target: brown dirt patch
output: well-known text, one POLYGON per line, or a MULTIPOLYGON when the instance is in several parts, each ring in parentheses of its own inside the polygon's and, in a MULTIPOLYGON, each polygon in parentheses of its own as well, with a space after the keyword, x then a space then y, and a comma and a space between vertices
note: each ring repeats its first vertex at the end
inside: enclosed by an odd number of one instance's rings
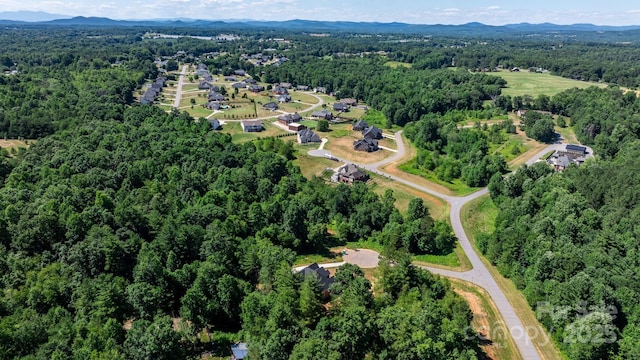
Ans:
POLYGON ((353 142, 358 139, 347 136, 348 137, 334 138, 329 139, 324 149, 331 151, 332 154, 340 158, 357 163, 366 164, 377 162, 394 155, 394 153, 386 150, 379 150, 371 153, 358 151, 353 150, 353 142))
POLYGON ((470 309, 473 314, 472 326, 486 341, 481 342, 480 346, 488 359, 498 360, 496 348, 496 344, 490 338, 490 331, 487 329, 491 329, 489 316, 482 306, 482 301, 476 293, 456 287, 454 287, 454 291, 459 295, 464 298, 469 305, 470 309))

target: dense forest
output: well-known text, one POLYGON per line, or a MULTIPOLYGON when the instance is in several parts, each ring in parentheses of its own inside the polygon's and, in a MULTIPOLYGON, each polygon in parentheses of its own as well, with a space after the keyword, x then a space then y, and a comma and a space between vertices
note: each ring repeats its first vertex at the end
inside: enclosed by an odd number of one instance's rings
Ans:
POLYGON ((637 225, 640 206, 637 194, 640 183, 637 170, 640 153, 638 102, 635 92, 624 92, 618 88, 600 89, 592 87, 584 90, 570 90, 552 97, 547 109, 570 117, 577 134, 584 143, 593 145, 598 161, 589 161, 579 168, 571 168, 560 174, 555 174, 544 164, 535 164, 503 179, 497 176, 492 178, 489 186, 493 200, 500 209, 494 235, 479 238, 478 246, 504 275, 511 277, 523 291, 531 306, 537 310, 542 321, 571 359, 627 359, 640 357, 639 337, 640 312, 637 305, 637 295, 640 291, 640 284, 637 280, 639 246, 637 225))
MULTIPOLYGON (((207 41, 193 38, 145 39, 140 28, 26 28, 0 29, 0 70, 16 72, 0 76, 0 135, 5 138, 39 138, 38 142, 16 154, 0 151, 0 359, 143 359, 196 358, 205 350, 220 351, 228 341, 247 340, 251 345, 251 356, 258 359, 359 359, 482 358, 477 342, 463 336, 471 320, 469 308, 446 281, 411 266, 408 254, 449 254, 456 240, 448 223, 434 220, 420 199, 411 200, 406 215, 396 210, 391 190, 380 196, 362 184, 329 186, 320 179, 305 179, 291 160, 296 156, 291 143, 268 137, 239 145, 183 113, 132 104, 134 90, 158 74, 154 59, 185 51, 171 66, 215 51, 224 55, 203 59, 213 73, 226 74, 239 67, 264 81, 323 86, 340 98, 355 97, 385 115, 387 126, 402 126, 419 151, 414 168, 432 172, 442 181, 460 179, 471 187, 489 185, 493 201, 500 209, 495 233, 478 238, 478 246, 503 274, 513 279, 570 359, 624 359, 640 357, 637 217, 640 104, 635 93, 617 87, 568 90, 554 96, 501 96, 504 79, 472 71, 514 66, 542 68, 573 79, 608 82, 631 88, 640 86, 636 49, 629 45, 554 39, 464 39, 423 37, 403 43, 404 36, 361 37, 349 33, 317 38, 290 32, 242 32, 243 41, 207 41), (501 143, 516 128, 509 121, 490 127, 460 128, 460 121, 498 117, 517 109, 541 110, 566 118, 581 142, 593 146, 598 158, 558 175, 539 163, 503 178, 505 159, 489 153, 489 145, 501 143), (326 253, 330 247, 360 240, 379 242, 388 252, 374 286, 356 266, 338 268, 330 299, 322 296, 314 278, 297 276, 290 270, 298 254, 326 253), (261 52, 290 59, 279 67, 254 67, 240 56, 261 52), (215 333, 213 345, 203 341, 202 328, 215 333), (387 60, 408 62, 412 67, 389 67, 387 60), (288 42, 273 41, 276 36, 287 37, 288 42)), ((522 124, 528 136, 544 141, 552 141, 553 118, 533 111, 522 124)), ((215 35, 218 30, 156 29, 187 34, 215 35)))
POLYGON ((329 187, 319 180, 307 181, 286 157, 291 155, 290 143, 270 139, 238 145, 232 143, 229 136, 211 132, 208 122, 196 122, 185 114, 166 113, 156 107, 138 106, 125 109, 121 120, 94 120, 44 138, 32 146, 0 190, 0 258, 2 297, 0 304, 0 358, 55 358, 95 356, 99 358, 171 358, 174 350, 186 356, 198 349, 195 333, 204 327, 222 331, 246 330, 255 345, 256 359, 302 358, 298 350, 322 339, 330 358, 362 358, 373 349, 389 358, 414 351, 422 343, 436 346, 419 353, 448 358, 476 358, 475 343, 462 341, 459 329, 470 322, 468 309, 446 283, 410 266, 389 268, 382 279, 385 296, 374 301, 363 278, 358 293, 345 290, 329 313, 321 307, 320 288, 293 276, 291 268, 296 252, 314 252, 332 242, 326 226, 334 224, 339 241, 375 238, 394 248, 409 248, 418 252, 451 251, 455 240, 448 225, 432 221, 421 201, 415 200, 405 218, 394 207, 391 192, 380 198, 364 185, 329 187), (386 316, 393 316, 394 320, 415 328, 434 327, 434 331, 410 343, 400 343, 402 336, 388 331, 386 316), (171 331, 170 315, 190 321, 179 333, 171 331), (414 304, 428 303, 434 309, 413 320, 414 304), (254 312, 265 313, 265 326, 257 325, 254 312), (131 330, 123 331, 123 324, 132 320, 131 330), (364 338, 337 336, 341 332, 364 338), (361 334, 355 323, 368 329, 361 334), (300 311, 290 303, 300 301, 300 311), (443 328, 443 319, 454 322, 443 328))

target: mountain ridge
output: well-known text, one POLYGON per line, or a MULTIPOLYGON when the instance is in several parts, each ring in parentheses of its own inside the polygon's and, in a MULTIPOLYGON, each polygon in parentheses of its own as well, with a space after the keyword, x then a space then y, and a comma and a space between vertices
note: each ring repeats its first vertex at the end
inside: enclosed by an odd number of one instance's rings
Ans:
POLYGON ((105 17, 92 17, 78 16, 72 17, 41 12, 18 11, 20 12, 0 12, 0 24, 31 25, 88 26, 153 26, 194 27, 198 28, 218 26, 260 28, 274 28, 301 31, 383 32, 412 33, 439 33, 446 32, 456 34, 470 34, 481 31, 496 33, 565 32, 614 32, 640 30, 640 25, 631 25, 619 26, 587 24, 583 23, 567 25, 562 25, 550 23, 542 23, 534 24, 525 22, 516 24, 494 25, 489 25, 478 22, 472 22, 458 25, 448 24, 413 24, 398 22, 376 22, 330 21, 295 19, 280 21, 254 20, 235 20, 231 19, 221 20, 189 19, 190 18, 161 19, 116 20, 105 17))

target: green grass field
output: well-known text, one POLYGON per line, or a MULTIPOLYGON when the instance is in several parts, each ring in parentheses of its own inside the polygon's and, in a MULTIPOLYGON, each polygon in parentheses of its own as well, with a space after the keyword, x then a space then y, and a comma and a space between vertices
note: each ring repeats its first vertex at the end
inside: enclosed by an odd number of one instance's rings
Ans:
POLYGON ((412 64, 403 62, 393 61, 387 61, 384 65, 394 68, 401 66, 408 68, 412 68, 412 64))
POLYGON ((504 71, 500 71, 489 74, 501 77, 507 81, 507 87, 502 89, 502 94, 513 96, 517 96, 530 95, 534 97, 543 94, 550 96, 554 95, 568 89, 575 88, 586 88, 590 86, 606 87, 606 84, 587 82, 569 79, 547 73, 531 73, 527 71, 514 72, 504 71))

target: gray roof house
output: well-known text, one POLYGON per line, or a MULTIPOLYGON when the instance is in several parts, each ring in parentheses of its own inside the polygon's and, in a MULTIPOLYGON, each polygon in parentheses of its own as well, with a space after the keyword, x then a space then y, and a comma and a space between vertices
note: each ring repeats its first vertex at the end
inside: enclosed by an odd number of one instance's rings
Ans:
POLYGON ((298 143, 303 144, 312 143, 316 143, 321 142, 321 139, 319 135, 314 133, 312 130, 308 129, 304 129, 299 131, 298 130, 297 139, 298 143))
POLYGON ((333 119, 333 115, 330 111, 326 110, 322 110, 320 111, 316 111, 312 112, 311 117, 316 118, 324 119, 329 120, 333 119))
POLYGON ((246 88, 247 85, 243 82, 236 82, 231 85, 232 88, 246 88))
POLYGON ((285 114, 278 116, 278 122, 283 123, 281 124, 287 125, 294 122, 298 122, 302 120, 302 116, 297 113, 292 113, 294 114, 285 114))
POLYGON ((365 138, 377 139, 381 139, 383 138, 382 134, 382 130, 374 126, 366 128, 362 131, 364 139, 365 138))
POLYGON ((309 276, 316 276, 322 291, 323 295, 328 295, 330 287, 334 282, 334 278, 330 276, 329 271, 324 268, 319 266, 317 263, 314 263, 302 269, 300 272, 304 277, 309 276))
POLYGON ((210 123, 212 130, 220 130, 222 127, 218 119, 211 119, 207 121, 210 123))
POLYGON ((349 106, 347 104, 339 103, 334 103, 333 106, 333 110, 342 112, 346 112, 349 110, 349 106))
POLYGON ((358 131, 363 131, 370 126, 363 120, 360 120, 353 125, 353 130, 358 131))
POLYGON ((241 121, 241 126, 243 130, 243 132, 259 132, 263 130, 263 126, 262 122, 258 121, 254 121, 246 120, 245 121, 241 121))
POLYGON ((274 102, 268 102, 262 106, 263 108, 264 109, 273 111, 274 110, 278 109, 278 104, 274 102))
POLYGON ((211 101, 224 101, 224 96, 221 94, 213 91, 208 94, 208 100, 211 101))
POLYGON ((378 143, 379 142, 375 139, 371 138, 365 138, 358 140, 354 141, 353 148, 354 146, 354 150, 358 151, 362 151, 371 152, 379 150, 378 143))
POLYGON ((264 90, 265 88, 263 86, 254 84, 248 86, 248 90, 252 92, 260 92, 264 90))
POLYGON ((248 357, 248 348, 246 343, 241 342, 230 346, 230 347, 232 354, 232 359, 235 360, 240 360, 244 359, 248 357))
POLYGON ((281 103, 284 103, 291 102, 292 99, 290 95, 286 94, 282 94, 284 95, 280 95, 276 96, 276 100, 281 103))

